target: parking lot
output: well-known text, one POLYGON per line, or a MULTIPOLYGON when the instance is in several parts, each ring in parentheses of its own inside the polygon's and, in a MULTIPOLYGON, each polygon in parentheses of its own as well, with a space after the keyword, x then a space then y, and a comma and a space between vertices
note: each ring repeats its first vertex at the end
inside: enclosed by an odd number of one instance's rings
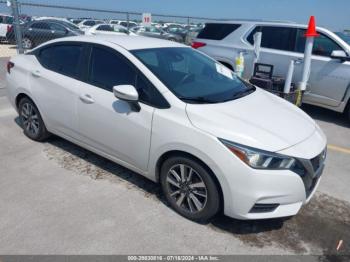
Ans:
POLYGON ((16 112, 10 105, 5 95, 4 66, 8 58, 2 57, 0 61, 1 68, 0 85, 0 204, 2 212, 0 219, 0 254, 198 254, 350 254, 350 196, 349 192, 350 178, 350 123, 341 115, 327 110, 309 106, 302 108, 313 117, 326 133, 329 145, 327 165, 320 186, 314 199, 294 218, 254 221, 239 221, 220 215, 209 224, 196 224, 181 217, 166 205, 157 185, 124 168, 58 137, 53 137, 45 143, 35 143, 24 136, 19 126, 16 112))

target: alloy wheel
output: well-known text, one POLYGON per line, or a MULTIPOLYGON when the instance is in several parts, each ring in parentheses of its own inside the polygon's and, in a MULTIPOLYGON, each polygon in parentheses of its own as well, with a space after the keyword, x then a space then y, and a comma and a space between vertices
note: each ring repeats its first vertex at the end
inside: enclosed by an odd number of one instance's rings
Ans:
POLYGON ((37 136, 39 134, 40 130, 40 124, 38 115, 35 110, 33 106, 29 103, 24 103, 21 109, 21 119, 23 126, 23 127, 27 132, 33 136, 37 136))
POLYGON ((32 47, 32 41, 28 38, 26 37, 22 39, 22 44, 24 49, 31 49, 32 47))
POLYGON ((166 181, 170 196, 176 204, 179 207, 185 211, 192 213, 197 213, 204 209, 206 205, 208 196, 206 186, 202 178, 198 172, 191 167, 184 164, 178 164, 170 168, 167 174, 166 181))

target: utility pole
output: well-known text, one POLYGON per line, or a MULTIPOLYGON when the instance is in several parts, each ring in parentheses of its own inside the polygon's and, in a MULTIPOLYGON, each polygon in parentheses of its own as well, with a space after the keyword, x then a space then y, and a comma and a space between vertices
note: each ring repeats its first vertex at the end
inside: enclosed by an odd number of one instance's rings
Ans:
POLYGON ((10 0, 11 7, 13 18, 14 16, 14 27, 15 37, 17 45, 17 51, 19 54, 23 54, 24 52, 23 46, 22 43, 22 35, 19 16, 18 4, 17 0, 10 0))

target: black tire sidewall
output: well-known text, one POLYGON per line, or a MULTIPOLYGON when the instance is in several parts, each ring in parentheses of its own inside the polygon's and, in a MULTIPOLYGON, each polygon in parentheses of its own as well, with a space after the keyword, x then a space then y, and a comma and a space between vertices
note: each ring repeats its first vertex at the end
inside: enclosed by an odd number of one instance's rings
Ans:
POLYGON ((218 213, 220 206, 220 198, 217 186, 213 179, 211 174, 197 161, 190 158, 179 156, 175 156, 166 160, 163 164, 160 171, 160 180, 163 193, 167 201, 176 212, 185 217, 191 220, 198 222, 207 222, 218 213), (203 210, 197 213, 192 213, 188 212, 177 206, 173 198, 170 197, 166 181, 167 174, 171 167, 178 164, 184 164, 193 168, 201 177, 206 186, 208 195, 207 202, 203 210))
POLYGON ((29 138, 36 141, 41 141, 47 138, 48 136, 48 132, 43 121, 40 113, 33 101, 27 98, 24 98, 20 100, 18 108, 19 112, 20 123, 23 129, 24 134, 29 138), (33 109, 36 113, 38 117, 39 127, 39 131, 37 135, 33 135, 27 132, 27 131, 23 126, 23 119, 21 115, 23 105, 28 103, 32 105, 33 109))

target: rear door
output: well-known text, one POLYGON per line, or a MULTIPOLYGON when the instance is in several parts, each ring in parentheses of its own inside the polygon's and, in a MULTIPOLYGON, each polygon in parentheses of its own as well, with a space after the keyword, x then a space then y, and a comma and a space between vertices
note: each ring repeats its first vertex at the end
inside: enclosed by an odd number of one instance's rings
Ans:
POLYGON ((81 85, 84 84, 80 81, 82 57, 83 58, 84 45, 76 42, 67 42, 54 45, 50 45, 36 51, 37 62, 33 67, 30 76, 30 85, 35 97, 39 99, 38 103, 47 121, 47 125, 52 131, 65 136, 76 138, 77 130, 76 108, 81 85))
MULTIPOLYGON (((274 70, 273 75, 278 76, 285 77, 288 70, 289 66, 291 60, 295 60, 302 59, 303 55, 298 53, 294 52, 297 29, 292 27, 276 26, 262 25, 258 25, 252 30, 247 39, 250 44, 254 45, 254 34, 257 32, 262 32, 262 38, 260 56, 258 63, 270 64, 274 66, 274 70)), ((248 66, 253 64, 253 56, 249 56, 251 60, 247 59, 246 64, 245 76, 248 77, 252 74, 252 69, 248 66)), ((301 70, 296 65, 296 71, 301 70)), ((295 74, 295 79, 297 74, 295 74)))

